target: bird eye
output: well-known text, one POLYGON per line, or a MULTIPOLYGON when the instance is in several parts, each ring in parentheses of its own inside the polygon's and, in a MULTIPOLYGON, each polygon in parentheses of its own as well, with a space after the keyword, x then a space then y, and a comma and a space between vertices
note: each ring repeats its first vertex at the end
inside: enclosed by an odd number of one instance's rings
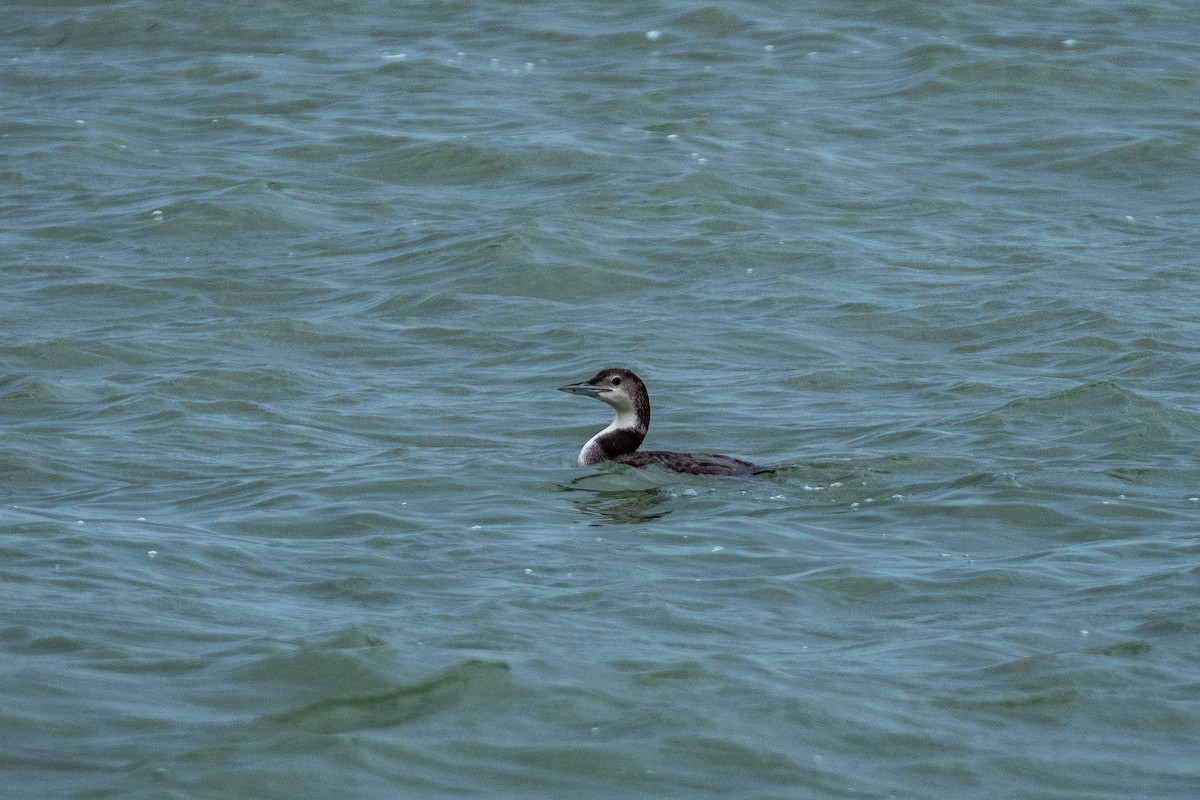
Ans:
POLYGON ((611 378, 610 382, 613 386, 617 386, 621 384, 621 379, 619 376, 615 376, 611 378))

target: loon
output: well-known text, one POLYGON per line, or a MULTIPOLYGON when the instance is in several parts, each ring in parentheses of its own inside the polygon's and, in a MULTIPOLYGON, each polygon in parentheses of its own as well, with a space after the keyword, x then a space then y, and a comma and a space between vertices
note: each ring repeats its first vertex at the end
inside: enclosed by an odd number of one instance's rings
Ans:
POLYGON ((590 439, 581 450, 578 458, 580 465, 587 466, 612 461, 636 467, 656 466, 680 473, 734 476, 745 476, 774 471, 750 462, 724 455, 663 451, 637 451, 648 432, 650 417, 649 394, 642 380, 629 369, 610 368, 602 370, 589 380, 560 387, 560 391, 597 398, 616 409, 614 421, 590 439))

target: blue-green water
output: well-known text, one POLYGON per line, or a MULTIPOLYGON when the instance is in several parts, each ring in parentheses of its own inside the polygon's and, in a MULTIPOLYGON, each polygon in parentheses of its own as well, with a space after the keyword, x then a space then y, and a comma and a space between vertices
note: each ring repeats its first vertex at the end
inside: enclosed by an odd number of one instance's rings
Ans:
POLYGON ((1189 798, 1200 792, 1200 263, 1200 13, 1192 3, 421 3, 285 1, 269 3, 8 3, 0 27, 0 364, 0 588, 0 773, 6 798, 1189 798), (607 365, 632 366, 649 382, 656 408, 648 448, 712 450, 788 467, 768 479, 722 479, 575 466, 579 446, 610 419, 608 407, 554 391, 607 365))

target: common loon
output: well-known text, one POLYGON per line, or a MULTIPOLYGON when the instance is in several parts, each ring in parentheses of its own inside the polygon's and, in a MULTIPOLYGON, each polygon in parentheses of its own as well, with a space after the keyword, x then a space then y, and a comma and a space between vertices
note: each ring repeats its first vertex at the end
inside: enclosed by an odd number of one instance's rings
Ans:
POLYGON ((581 450, 578 459, 581 465, 594 465, 608 460, 637 467, 656 466, 681 473, 738 476, 744 476, 773 471, 747 461, 723 455, 664 451, 637 451, 648 432, 650 417, 650 404, 648 392, 642 380, 630 370, 619 368, 603 369, 589 380, 560 387, 560 391, 598 398, 617 410, 613 422, 590 439, 581 450))

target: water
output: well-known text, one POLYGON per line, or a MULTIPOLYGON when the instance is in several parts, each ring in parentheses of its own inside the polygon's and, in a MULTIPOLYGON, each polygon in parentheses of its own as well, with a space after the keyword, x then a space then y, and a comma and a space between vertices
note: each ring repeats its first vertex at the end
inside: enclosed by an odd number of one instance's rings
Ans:
POLYGON ((1200 304, 1197 299, 1200 18, 1192 4, 628 3, 290 3, 8 3, 2 29, 0 381, 0 577, 7 609, 0 627, 0 754, 6 798, 280 798, 313 797, 1194 798, 1200 789, 1199 593, 1200 304), (639 370, 656 399, 649 447, 721 451, 786 468, 767 480, 718 479, 575 467, 577 448, 609 419, 606 406, 553 391, 610 364, 639 370))

